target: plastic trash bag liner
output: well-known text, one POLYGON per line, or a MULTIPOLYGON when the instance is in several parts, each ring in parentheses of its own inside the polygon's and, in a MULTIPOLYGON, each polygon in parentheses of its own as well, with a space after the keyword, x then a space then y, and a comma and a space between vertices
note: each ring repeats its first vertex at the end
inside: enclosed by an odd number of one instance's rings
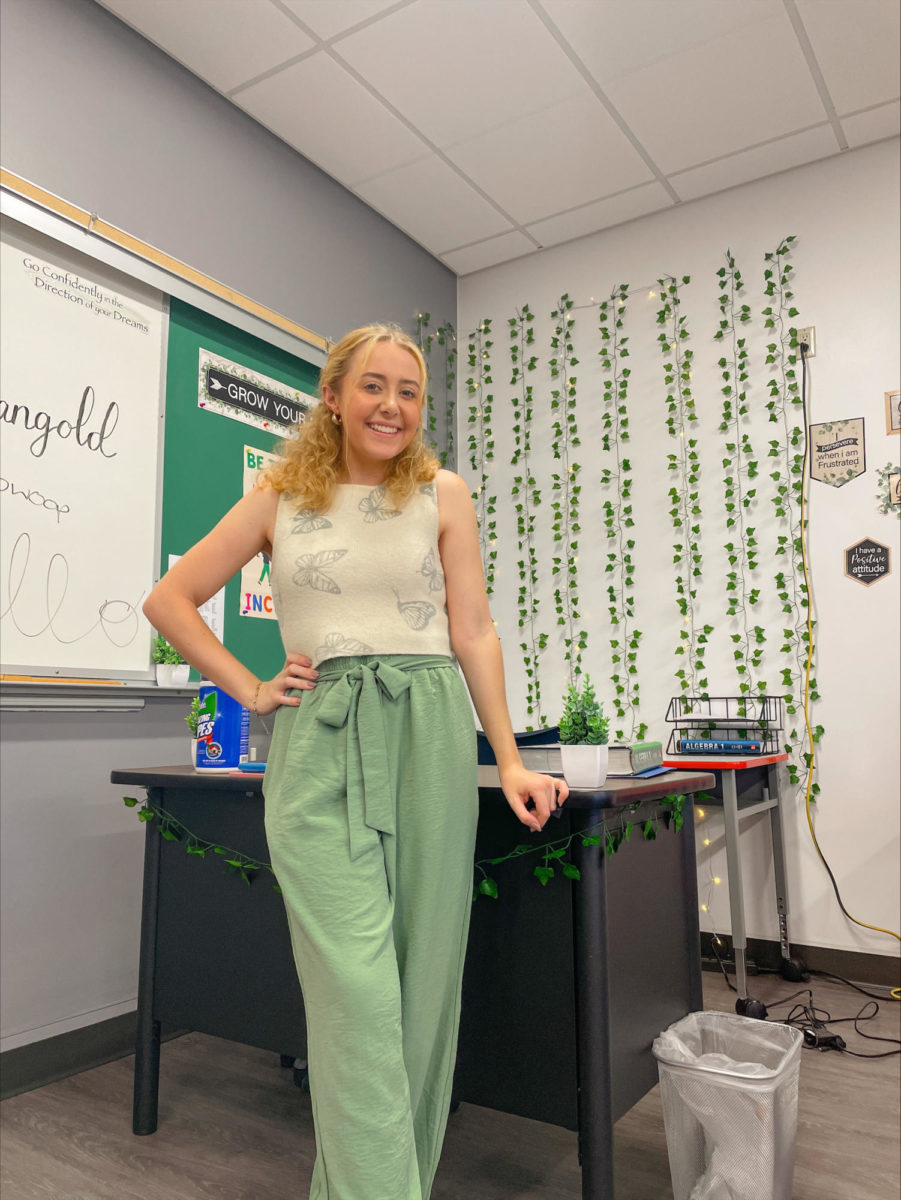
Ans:
POLYGON ((674 1200, 790 1200, 794 1160, 800 1054, 804 1039, 800 1031, 788 1026, 721 1012, 693 1012, 656 1037, 652 1048, 658 1064, 674 1200))

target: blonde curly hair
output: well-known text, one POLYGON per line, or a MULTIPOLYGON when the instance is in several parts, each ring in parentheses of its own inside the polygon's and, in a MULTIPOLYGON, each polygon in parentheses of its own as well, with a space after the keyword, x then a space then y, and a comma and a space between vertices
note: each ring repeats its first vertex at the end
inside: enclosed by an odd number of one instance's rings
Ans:
MULTIPOLYGON (((290 493, 299 507, 319 514, 330 508, 344 461, 342 428, 331 421, 331 411, 320 401, 292 436, 278 446, 279 460, 263 473, 261 481, 278 491, 290 493)), ((374 324, 351 331, 332 347, 320 373, 319 390, 328 387, 337 393, 349 373, 356 352, 362 348, 357 370, 362 373, 373 346, 380 342, 391 342, 410 352, 419 364, 421 379, 421 408, 426 403, 427 367, 421 350, 409 336, 394 324, 374 324)), ((417 435, 405 449, 389 462, 385 482, 388 498, 396 510, 402 508, 417 486, 433 480, 440 466, 438 460, 423 442, 421 423, 417 435)))

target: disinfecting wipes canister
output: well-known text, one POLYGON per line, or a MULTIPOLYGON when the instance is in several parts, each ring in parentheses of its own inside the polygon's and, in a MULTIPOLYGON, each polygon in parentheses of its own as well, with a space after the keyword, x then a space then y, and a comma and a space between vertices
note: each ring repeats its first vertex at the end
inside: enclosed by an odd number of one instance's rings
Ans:
POLYGON ((207 681, 202 681, 199 688, 199 709, 195 769, 199 771, 227 771, 235 769, 248 760, 250 714, 248 710, 223 691, 207 681))

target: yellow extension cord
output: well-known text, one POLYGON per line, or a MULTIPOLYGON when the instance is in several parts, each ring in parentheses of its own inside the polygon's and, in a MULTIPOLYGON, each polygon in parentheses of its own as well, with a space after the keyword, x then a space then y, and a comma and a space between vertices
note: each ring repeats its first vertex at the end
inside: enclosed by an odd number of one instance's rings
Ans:
MULTIPOLYGON (((808 566, 805 514, 806 481, 809 452, 808 430, 805 426, 805 449, 802 466, 800 506, 800 533, 802 566, 807 593, 807 647, 804 694, 804 715, 809 749, 805 801, 806 815, 812 841, 818 855, 828 872, 829 868, 817 839, 813 822, 811 805, 813 774, 815 762, 815 744, 811 727, 809 705, 810 677, 812 662, 813 632, 812 619, 813 597, 808 566)), ((862 927, 883 933, 901 941, 900 933, 856 919, 847 911, 839 898, 839 904, 846 916, 854 923, 862 927)), ((901 988, 892 988, 889 994, 893 1000, 901 1000, 901 988)), ((806 352, 802 348, 801 353, 806 368, 806 352)), ((805 406, 805 425, 807 417, 805 406)))

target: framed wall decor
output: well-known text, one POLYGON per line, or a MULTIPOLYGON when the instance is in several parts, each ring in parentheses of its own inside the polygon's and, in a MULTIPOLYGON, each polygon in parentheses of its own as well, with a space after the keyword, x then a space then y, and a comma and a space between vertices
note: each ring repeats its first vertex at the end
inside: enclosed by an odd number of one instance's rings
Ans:
POLYGON ((901 389, 885 392, 885 402, 886 434, 901 434, 901 389))

